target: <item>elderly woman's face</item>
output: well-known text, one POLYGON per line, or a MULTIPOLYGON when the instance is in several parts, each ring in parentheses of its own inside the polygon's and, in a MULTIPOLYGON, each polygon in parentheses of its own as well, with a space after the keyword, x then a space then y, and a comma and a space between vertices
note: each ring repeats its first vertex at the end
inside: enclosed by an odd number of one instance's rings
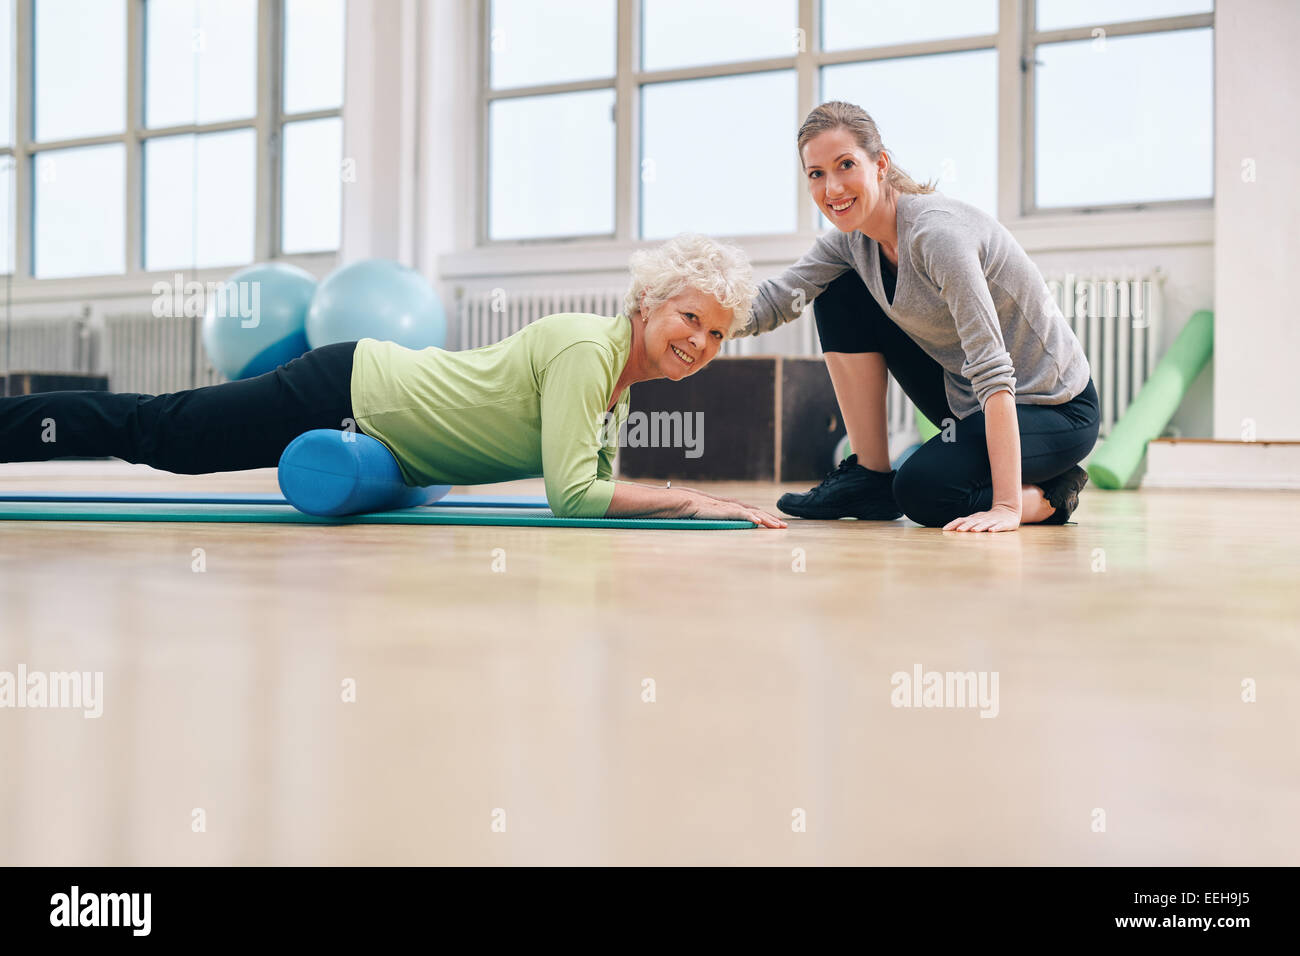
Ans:
POLYGON ((648 364, 664 378, 679 380, 696 372, 714 358, 727 336, 733 317, 732 311, 721 306, 713 296, 695 289, 687 288, 650 311, 645 317, 645 349, 648 364))

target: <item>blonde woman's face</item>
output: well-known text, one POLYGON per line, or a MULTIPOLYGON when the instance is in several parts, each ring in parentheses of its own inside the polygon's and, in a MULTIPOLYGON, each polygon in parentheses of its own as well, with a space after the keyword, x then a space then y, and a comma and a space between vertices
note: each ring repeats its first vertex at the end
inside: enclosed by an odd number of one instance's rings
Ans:
POLYGON ((653 308, 644 318, 644 345, 647 363, 661 376, 675 381, 693 374, 706 365, 716 356, 728 333, 733 315, 732 311, 721 306, 713 296, 695 289, 688 288, 653 308))
POLYGON ((802 152, 804 171, 810 194, 828 220, 841 232, 852 232, 861 229, 881 200, 883 184, 877 178, 887 167, 887 154, 882 151, 879 164, 872 164, 866 152, 860 148, 849 131, 841 127, 821 133, 806 144, 802 152))

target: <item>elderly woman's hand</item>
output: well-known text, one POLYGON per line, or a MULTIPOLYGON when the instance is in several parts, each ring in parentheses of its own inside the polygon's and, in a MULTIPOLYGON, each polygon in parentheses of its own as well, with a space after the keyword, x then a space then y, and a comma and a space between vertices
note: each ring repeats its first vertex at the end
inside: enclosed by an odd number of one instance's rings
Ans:
POLYGON ((789 526, 781 519, 737 500, 713 496, 691 489, 682 489, 690 494, 687 517, 720 520, 748 520, 762 527, 775 528, 785 528, 789 526))

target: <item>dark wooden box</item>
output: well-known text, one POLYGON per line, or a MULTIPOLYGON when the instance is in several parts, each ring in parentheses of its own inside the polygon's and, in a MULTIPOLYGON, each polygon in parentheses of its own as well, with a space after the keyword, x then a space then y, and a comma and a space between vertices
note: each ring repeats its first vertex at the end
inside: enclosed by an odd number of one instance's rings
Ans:
MULTIPOLYGON (((108 377, 104 375, 92 375, 76 373, 14 371, 7 377, 8 389, 7 394, 12 396, 29 395, 44 392, 82 390, 108 391, 108 377)), ((0 384, 6 381, 5 376, 0 376, 0 384)))
POLYGON ((662 379, 632 385, 628 423, 620 432, 619 473, 621 477, 684 480, 808 481, 822 478, 833 466, 834 448, 845 433, 827 369, 821 358, 775 356, 718 357, 707 368, 677 383, 662 379))

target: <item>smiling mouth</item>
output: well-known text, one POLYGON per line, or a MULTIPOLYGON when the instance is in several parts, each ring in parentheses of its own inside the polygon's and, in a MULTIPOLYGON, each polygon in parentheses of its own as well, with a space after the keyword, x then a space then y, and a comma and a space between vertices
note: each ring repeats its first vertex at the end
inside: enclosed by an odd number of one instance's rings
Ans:
POLYGON ((690 366, 695 360, 676 347, 670 344, 670 347, 677 356, 684 362, 690 366))
POLYGON ((856 197, 837 204, 833 203, 827 203, 828 208, 836 215, 841 215, 853 206, 856 202, 856 197))

